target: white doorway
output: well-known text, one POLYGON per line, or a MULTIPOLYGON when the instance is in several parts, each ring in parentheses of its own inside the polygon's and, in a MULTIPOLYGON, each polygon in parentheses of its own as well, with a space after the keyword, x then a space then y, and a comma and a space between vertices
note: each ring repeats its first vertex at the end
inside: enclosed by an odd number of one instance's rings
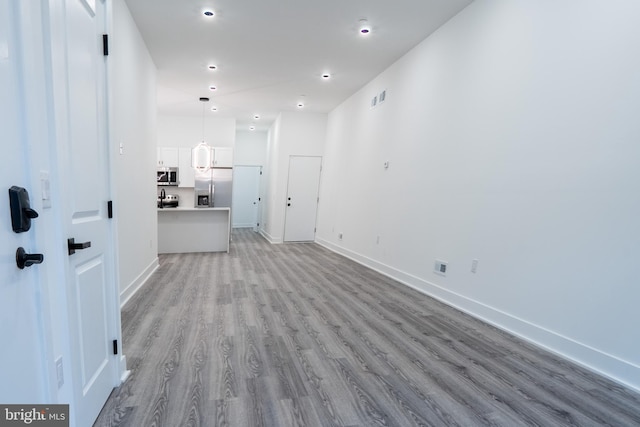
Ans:
POLYGON ((119 379, 118 356, 114 355, 113 340, 120 340, 119 306, 114 254, 114 223, 108 216, 108 202, 110 198, 110 156, 107 121, 107 58, 103 54, 102 37, 107 27, 107 8, 104 0, 90 1, 66 0, 58 2, 51 11, 53 111, 56 128, 57 149, 60 178, 65 197, 62 202, 61 225, 68 239, 74 239, 78 249, 67 252, 65 266, 73 393, 76 425, 91 425, 119 379))
POLYGON ((313 241, 315 237, 317 211, 322 157, 310 156, 290 156, 287 193, 284 238, 284 242, 298 242, 313 241))
POLYGON ((262 170, 262 166, 234 166, 233 173, 232 228, 251 228, 255 231, 257 231, 260 203, 260 181, 262 170))

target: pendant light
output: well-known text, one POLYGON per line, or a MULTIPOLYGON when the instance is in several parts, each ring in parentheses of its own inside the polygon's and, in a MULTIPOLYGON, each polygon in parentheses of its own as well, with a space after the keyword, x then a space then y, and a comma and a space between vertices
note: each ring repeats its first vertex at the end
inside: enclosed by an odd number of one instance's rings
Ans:
POLYGON ((210 98, 202 97, 198 99, 202 102, 202 140, 197 146, 192 149, 192 167, 197 171, 202 173, 207 171, 211 168, 211 164, 213 159, 213 149, 204 140, 204 132, 205 110, 205 103, 209 101, 210 98))

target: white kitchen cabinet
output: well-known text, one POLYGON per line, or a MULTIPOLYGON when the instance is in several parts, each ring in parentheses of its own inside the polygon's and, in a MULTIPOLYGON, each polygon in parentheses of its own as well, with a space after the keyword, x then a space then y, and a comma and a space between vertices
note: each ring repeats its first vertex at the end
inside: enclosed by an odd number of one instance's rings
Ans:
POLYGON ((179 167, 179 149, 174 147, 158 147, 157 152, 157 160, 158 158, 157 167, 179 167))
POLYGON ((195 171, 191 164, 191 148, 181 147, 179 150, 179 187, 183 187, 192 188, 195 186, 195 171))
POLYGON ((171 253, 216 252, 229 252, 230 236, 230 208, 170 208, 158 209, 158 254, 171 253))
POLYGON ((211 166, 218 168, 233 168, 233 149, 228 147, 214 147, 213 165, 211 166))

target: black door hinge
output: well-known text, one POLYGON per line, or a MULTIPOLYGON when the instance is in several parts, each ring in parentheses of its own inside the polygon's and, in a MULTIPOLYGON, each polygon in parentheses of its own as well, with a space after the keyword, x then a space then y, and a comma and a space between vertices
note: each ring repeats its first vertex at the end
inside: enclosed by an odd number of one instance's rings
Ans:
POLYGON ((111 219, 113 218, 113 203, 110 199, 110 201, 108 201, 108 207, 107 205, 108 211, 108 218, 111 219))
POLYGON ((104 56, 108 56, 109 54, 108 35, 109 34, 104 34, 102 35, 103 43, 103 54, 104 56))
POLYGON ((118 354, 118 342, 117 340, 113 340, 113 354, 116 355, 118 354))

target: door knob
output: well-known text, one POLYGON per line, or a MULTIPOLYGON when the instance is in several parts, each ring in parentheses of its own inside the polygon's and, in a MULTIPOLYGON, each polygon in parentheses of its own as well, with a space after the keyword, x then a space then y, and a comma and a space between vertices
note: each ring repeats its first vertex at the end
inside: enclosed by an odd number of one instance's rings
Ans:
POLYGON ((16 263, 18 268, 23 269, 26 267, 30 267, 34 264, 41 264, 44 258, 42 254, 28 254, 23 247, 19 247, 16 252, 16 263))
POLYGON ((72 238, 68 239, 68 254, 70 255, 74 254, 76 250, 80 250, 85 249, 91 247, 91 243, 90 241, 79 243, 75 243, 75 238, 72 238))
POLYGON ((291 206, 291 203, 288 203, 287 206, 291 206))

